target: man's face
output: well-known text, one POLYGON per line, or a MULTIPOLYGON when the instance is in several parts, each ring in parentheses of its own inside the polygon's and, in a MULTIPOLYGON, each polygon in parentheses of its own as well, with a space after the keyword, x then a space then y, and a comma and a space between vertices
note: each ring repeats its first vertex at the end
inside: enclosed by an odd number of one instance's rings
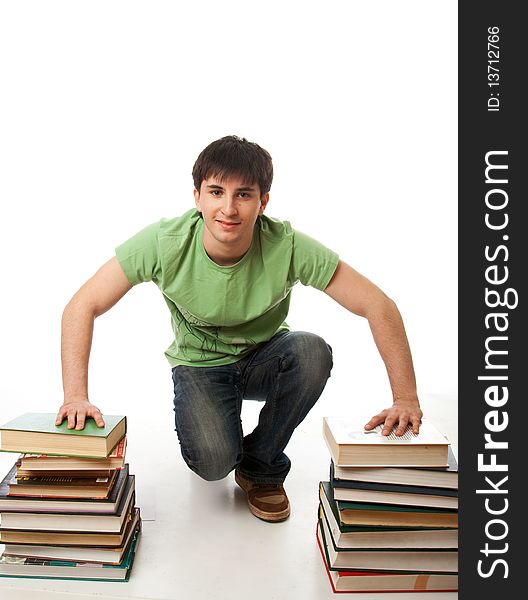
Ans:
POLYGON ((222 181, 214 177, 210 177, 202 182, 199 191, 193 190, 197 209, 202 213, 204 224, 203 242, 207 251, 217 249, 224 253, 233 252, 233 256, 246 252, 251 244, 254 226, 259 215, 263 213, 269 198, 269 193, 260 198, 259 184, 249 185, 238 176, 234 176, 222 181))

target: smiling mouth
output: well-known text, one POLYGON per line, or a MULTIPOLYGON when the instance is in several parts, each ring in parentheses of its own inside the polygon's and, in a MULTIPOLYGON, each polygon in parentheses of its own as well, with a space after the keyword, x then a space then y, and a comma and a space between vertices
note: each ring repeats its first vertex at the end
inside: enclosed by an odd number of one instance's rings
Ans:
POLYGON ((240 225, 240 222, 230 222, 221 220, 217 220, 217 221, 221 226, 230 227, 238 225, 240 225))

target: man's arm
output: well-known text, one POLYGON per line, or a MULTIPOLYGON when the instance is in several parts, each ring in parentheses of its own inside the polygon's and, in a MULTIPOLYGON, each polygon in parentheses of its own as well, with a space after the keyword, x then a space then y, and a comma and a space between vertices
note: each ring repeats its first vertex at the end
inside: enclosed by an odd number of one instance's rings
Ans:
POLYGON ((113 307, 132 287, 115 256, 98 270, 78 291, 72 298, 64 310, 62 320, 61 352, 64 395, 64 402, 57 415, 56 424, 59 425, 67 417, 69 430, 73 428, 80 430, 84 428, 86 417, 93 417, 99 427, 105 426, 101 411, 88 400, 88 365, 93 333, 94 319, 113 307))
POLYGON ((348 310, 367 319, 376 345, 386 367, 393 396, 393 405, 373 417, 364 427, 369 430, 384 422, 383 435, 388 435, 396 423, 398 426, 395 435, 402 435, 408 424, 412 425, 414 433, 418 433, 422 414, 417 396, 415 376, 410 349, 401 316, 394 302, 389 298, 375 285, 341 260, 331 280, 324 292, 348 310))

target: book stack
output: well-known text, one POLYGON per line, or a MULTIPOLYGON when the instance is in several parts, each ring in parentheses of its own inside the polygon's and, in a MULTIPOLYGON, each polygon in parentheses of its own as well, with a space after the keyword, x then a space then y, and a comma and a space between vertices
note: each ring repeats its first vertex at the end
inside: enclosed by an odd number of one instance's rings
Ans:
POLYGON ((19 458, 0 483, 0 544, 6 544, 0 557, 0 576, 121 581, 129 580, 141 529, 140 509, 135 506, 135 477, 129 473, 129 465, 125 463, 126 443, 126 416, 105 415, 105 428, 98 428, 93 419, 87 419, 83 430, 68 429, 66 420, 59 426, 55 426, 55 413, 27 413, 0 427, 0 450, 19 453, 19 458))
POLYGON ((423 419, 419 434, 414 435, 409 427, 403 436, 381 436, 381 425, 370 432, 365 432, 362 422, 352 418, 325 417, 323 427, 323 436, 331 454, 329 481, 320 482, 317 538, 325 566, 334 592, 412 592, 456 591, 458 587, 458 465, 448 440, 427 419, 423 419))

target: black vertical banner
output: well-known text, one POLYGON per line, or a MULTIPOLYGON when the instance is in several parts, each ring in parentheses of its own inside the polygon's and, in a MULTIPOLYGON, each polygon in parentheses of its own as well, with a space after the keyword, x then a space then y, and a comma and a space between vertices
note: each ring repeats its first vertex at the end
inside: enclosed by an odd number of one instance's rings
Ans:
POLYGON ((528 256, 528 219, 524 216, 528 199, 525 181, 528 177, 526 93, 522 90, 527 71, 526 26, 520 12, 523 3, 503 0, 494 2, 459 2, 459 408, 460 520, 460 598, 503 599, 522 597, 522 573, 528 566, 524 558, 528 526, 524 509, 528 506, 527 484, 528 480, 528 421, 524 418, 528 396, 525 382, 528 378, 528 330, 526 323, 528 256))

